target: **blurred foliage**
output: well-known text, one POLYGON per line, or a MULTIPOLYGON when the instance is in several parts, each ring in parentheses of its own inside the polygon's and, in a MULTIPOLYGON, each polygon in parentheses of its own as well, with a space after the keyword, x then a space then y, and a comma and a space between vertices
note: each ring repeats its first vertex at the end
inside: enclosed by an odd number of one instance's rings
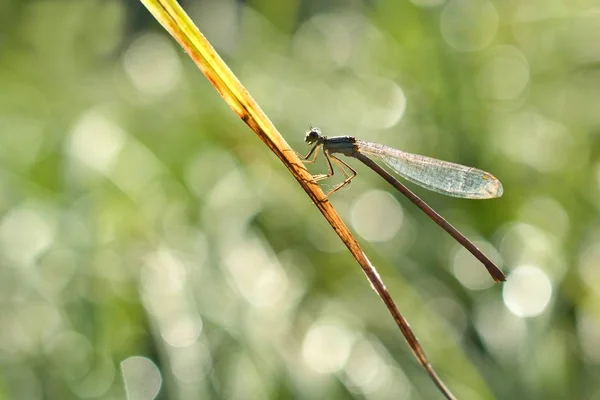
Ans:
MULTIPOLYGON (((138 2, 111 0, 0 0, 0 399, 222 399, 303 398, 432 399, 441 396, 413 358, 391 318, 333 232, 280 163, 229 110, 203 76, 138 2)), ((495 285, 480 264, 370 171, 354 162, 359 174, 351 186, 331 199, 356 232, 439 373, 461 399, 600 399, 597 379, 600 363, 600 7, 597 0, 545 1, 454 0, 278 1, 189 0, 181 3, 294 147, 304 153, 303 135, 312 123, 330 135, 353 135, 409 151, 487 169, 503 181, 505 196, 493 201, 467 201, 414 190, 501 264, 510 277, 505 285, 495 285)), ((324 164, 310 167, 317 174, 324 164)))

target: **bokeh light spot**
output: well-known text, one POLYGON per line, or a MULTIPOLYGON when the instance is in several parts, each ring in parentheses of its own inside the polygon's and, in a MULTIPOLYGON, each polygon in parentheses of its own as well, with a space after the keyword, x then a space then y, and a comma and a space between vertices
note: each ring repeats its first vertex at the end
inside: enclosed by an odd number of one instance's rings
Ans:
POLYGON ((333 373, 338 371, 343 368, 350 354, 353 338, 346 328, 336 321, 330 320, 319 320, 312 325, 305 337, 303 343, 302 352, 304 360, 311 368, 320 373, 333 373))
POLYGON ((249 237, 248 239, 237 244, 224 255, 225 264, 230 274, 230 278, 235 287, 249 303, 256 307, 277 308, 285 306, 289 287, 289 281, 277 258, 272 253, 272 249, 263 240, 256 237, 249 237))
POLYGON ((490 350, 494 351, 499 357, 509 360, 513 360, 517 355, 522 344, 527 337, 527 326, 523 319, 516 316, 507 309, 495 295, 486 299, 485 297, 477 302, 473 319, 476 328, 490 350))
POLYGON ((141 278, 143 287, 149 294, 157 296, 160 298, 166 297, 180 292, 184 285, 186 274, 185 266, 182 261, 171 249, 166 248, 162 248, 154 252, 149 253, 146 258, 144 267, 142 271, 141 278))
POLYGON ((410 398, 411 390, 411 386, 409 381, 401 369, 389 365, 389 361, 390 355, 386 353, 382 345, 375 340, 367 340, 365 337, 357 340, 354 346, 344 369, 345 374, 344 381, 346 385, 351 392, 364 395, 368 399, 387 398, 389 393, 393 393, 393 398, 401 400, 410 398))
POLYGON ((562 123, 551 120, 545 116, 533 111, 523 111, 502 120, 497 127, 498 131, 495 135, 498 147, 513 160, 533 167, 542 172, 548 172, 560 170, 566 165, 574 145, 573 138, 567 129, 562 123))
POLYGON ((499 17, 495 7, 492 3, 486 0, 451 0, 446 5, 442 13, 440 22, 442 35, 445 41, 455 49, 461 51, 474 51, 481 50, 489 45, 497 32, 499 21, 499 17))
POLYGON ((174 87, 180 77, 181 73, 180 62, 171 42, 164 35, 154 34, 144 34, 132 42, 130 46, 127 50, 123 58, 124 68, 133 85, 140 91, 149 94, 158 95, 166 93, 174 87))
POLYGON ((318 15, 305 22, 297 31, 294 37, 293 49, 298 58, 309 64, 313 68, 322 72, 326 72, 341 67, 346 64, 349 60, 353 45, 354 33, 359 28, 363 28, 365 21, 361 15, 350 13, 337 14, 332 13, 318 15))
POLYGON ((533 317, 537 316, 543 312, 549 304, 552 293, 552 286, 548 275, 538 267, 526 265, 517 268, 509 275, 503 289, 503 298, 506 305, 511 312, 517 316, 522 317, 533 317))
POLYGON ((124 381, 128 400, 151 400, 155 398, 159 392, 162 385, 162 377, 160 371, 154 362, 146 357, 132 356, 121 362, 121 371, 124 381))
POLYGON ((402 226, 404 216, 402 207, 399 203, 392 195, 387 192, 378 190, 373 190, 365 193, 356 199, 351 208, 351 217, 352 225, 359 235, 365 239, 374 242, 381 242, 390 240, 398 233, 402 226))
POLYGON ((406 110, 407 102, 406 97, 402 89, 398 84, 391 80, 373 76, 363 76, 360 80, 352 81, 345 85, 340 90, 337 97, 338 103, 338 114, 343 116, 350 122, 359 124, 364 127, 374 129, 386 129, 395 126, 402 118, 406 110))
POLYGON ((125 133, 119 126, 96 110, 90 110, 81 115, 72 131, 68 146, 68 151, 71 157, 83 164, 95 170, 104 174, 108 174, 112 169, 117 158, 125 143, 125 133))
POLYGON ((510 46, 499 46, 494 48, 491 55, 481 70, 478 81, 479 91, 480 97, 485 99, 502 100, 511 100, 517 98, 523 91, 526 87, 529 81, 529 67, 524 55, 517 48, 510 46))
POLYGON ((55 222, 53 216, 46 211, 36 206, 24 204, 9 211, 0 222, 0 245, 3 253, 22 265, 27 265, 31 263, 46 249, 52 244, 55 234, 55 222))
MULTIPOLYGON (((454 256, 452 265, 454 273, 458 280, 467 288, 471 290, 482 290, 491 287, 494 283, 487 270, 478 259, 477 259, 468 251, 463 246, 455 245, 456 251, 454 256)), ((485 254, 498 264, 501 260, 497 251, 489 243, 483 242, 474 242, 477 247, 485 254)))
POLYGON ((211 355, 210 351, 204 343, 196 342, 194 344, 184 347, 174 347, 170 348, 170 362, 171 370, 177 379, 186 383, 192 383, 201 381, 206 378, 206 374, 211 370, 211 355))
POLYGON ((172 346, 177 347, 184 347, 189 346, 195 342, 200 336, 203 326, 202 320, 199 316, 185 315, 177 315, 166 323, 162 333, 163 339, 172 346))

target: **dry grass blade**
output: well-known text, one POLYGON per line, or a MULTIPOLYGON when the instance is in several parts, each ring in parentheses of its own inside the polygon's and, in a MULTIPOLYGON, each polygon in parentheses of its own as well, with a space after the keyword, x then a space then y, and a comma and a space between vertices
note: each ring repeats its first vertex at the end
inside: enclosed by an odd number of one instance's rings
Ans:
POLYGON ((305 168, 302 162, 286 142, 254 100, 181 8, 175 0, 140 0, 163 26, 180 44, 229 105, 279 158, 292 174, 315 204, 358 262, 374 288, 386 305, 403 334, 416 357, 448 400, 455 398, 437 375, 428 361, 422 348, 407 322, 400 313, 378 274, 347 227, 311 175, 305 168))

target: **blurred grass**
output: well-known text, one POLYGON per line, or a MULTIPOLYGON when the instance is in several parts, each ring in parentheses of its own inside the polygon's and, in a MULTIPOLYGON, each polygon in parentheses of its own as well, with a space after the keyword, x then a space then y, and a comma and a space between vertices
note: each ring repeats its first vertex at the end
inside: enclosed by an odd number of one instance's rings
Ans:
MULTIPOLYGON (((0 399, 125 398, 124 375, 131 400, 151 398, 162 383, 158 398, 437 398, 438 393, 408 352, 391 319, 326 224, 274 157, 257 141, 240 132, 246 129, 189 61, 136 1, 5 1, 0 3, 0 290, 0 399)), ((274 8, 267 2, 192 1, 182 3, 296 150, 304 151, 303 134, 311 123, 330 135, 348 134, 418 153, 487 169, 502 180, 506 192, 500 200, 482 202, 458 200, 414 189, 462 231, 503 262, 510 279, 504 287, 493 285, 478 262, 463 254, 449 237, 401 198, 390 198, 387 186, 358 164, 359 178, 332 200, 358 235, 439 372, 461 398, 600 398, 595 378, 600 360, 599 249, 600 133, 599 12, 596 2, 443 2, 416 0, 404 3, 285 2, 274 8)))

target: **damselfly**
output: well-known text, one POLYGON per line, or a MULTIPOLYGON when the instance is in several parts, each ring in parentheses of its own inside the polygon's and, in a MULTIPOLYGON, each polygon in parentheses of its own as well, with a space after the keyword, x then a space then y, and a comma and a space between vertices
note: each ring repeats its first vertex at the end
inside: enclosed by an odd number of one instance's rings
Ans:
POLYGON ((338 166, 345 179, 328 193, 328 196, 345 186, 356 176, 356 171, 346 163, 334 155, 336 153, 355 158, 364 163, 397 189, 485 265, 494 280, 500 282, 506 279, 504 273, 468 239, 421 199, 368 156, 374 156, 380 159, 396 173, 406 179, 427 189, 450 196, 471 199, 486 199, 500 197, 504 190, 499 180, 489 173, 478 169, 405 152, 380 144, 362 141, 350 136, 325 137, 318 128, 312 128, 306 135, 305 140, 308 144, 313 146, 308 154, 302 159, 307 163, 314 163, 320 150, 322 149, 327 163, 328 173, 314 176, 316 181, 331 177, 334 173, 332 162, 338 166))

